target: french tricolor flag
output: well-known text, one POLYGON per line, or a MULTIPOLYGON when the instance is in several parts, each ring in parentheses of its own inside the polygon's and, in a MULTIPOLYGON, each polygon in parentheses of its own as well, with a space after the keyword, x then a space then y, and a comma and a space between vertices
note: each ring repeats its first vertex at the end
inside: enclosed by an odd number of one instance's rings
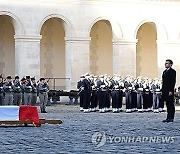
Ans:
POLYGON ((39 117, 38 113, 37 108, 36 106, 30 106, 22 105, 20 106, 0 106, 0 121, 10 121, 27 120, 32 120, 36 126, 37 125, 39 124, 39 117))

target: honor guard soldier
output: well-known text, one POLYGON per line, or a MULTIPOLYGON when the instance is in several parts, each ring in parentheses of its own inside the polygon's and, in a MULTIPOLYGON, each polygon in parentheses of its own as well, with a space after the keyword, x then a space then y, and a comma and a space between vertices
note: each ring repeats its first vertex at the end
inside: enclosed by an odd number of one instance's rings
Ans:
POLYGON ((26 83, 26 78, 24 76, 21 80, 22 94, 22 99, 21 104, 24 105, 24 87, 26 83))
POLYGON ((3 78, 1 74, 0 77, 0 105, 4 105, 4 92, 3 87, 4 83, 3 82, 3 78))
POLYGON ((39 92, 40 106, 41 113, 47 113, 45 109, 46 109, 46 107, 48 99, 48 95, 49 87, 47 82, 45 82, 45 78, 40 78, 40 82, 38 86, 39 92))
POLYGON ((97 107, 97 83, 96 79, 97 79, 95 76, 91 75, 89 79, 90 79, 91 92, 90 101, 90 110, 91 112, 95 112, 97 107))
POLYGON ((3 87, 5 92, 5 105, 13 105, 13 99, 14 85, 13 85, 11 76, 7 76, 6 81, 3 87))
POLYGON ((117 74, 114 74, 113 79, 111 83, 111 87, 110 87, 112 91, 111 90, 112 100, 112 109, 113 113, 116 113, 120 111, 118 111, 119 105, 118 105, 120 102, 120 95, 119 97, 120 94, 119 89, 120 91, 119 87, 120 88, 118 80, 117 74))
POLYGON ((83 90, 83 80, 86 78, 83 76, 84 75, 80 76, 80 81, 78 81, 77 86, 78 91, 79 89, 80 103, 80 111, 83 111, 83 99, 84 95, 83 90))
POLYGON ((150 111, 149 108, 149 103, 150 99, 149 101, 150 96, 149 98, 150 91, 149 82, 147 77, 145 78, 144 79, 143 87, 144 89, 143 102, 143 109, 145 112, 149 112, 150 111))
POLYGON ((106 86, 105 85, 106 93, 105 106, 105 112, 109 112, 110 110, 110 92, 111 94, 109 87, 110 89, 111 81, 112 79, 110 77, 110 75, 109 77, 106 73, 104 76, 104 82, 106 86))
POLYGON ((151 111, 152 111, 153 101, 153 92, 151 88, 154 81, 155 80, 149 79, 149 86, 150 90, 149 97, 149 101, 148 110, 151 111))
POLYGON ((143 112, 142 108, 143 102, 143 91, 144 91, 141 77, 138 77, 137 80, 137 84, 136 82, 135 88, 137 92, 137 108, 138 112, 143 112))
POLYGON ((106 94, 106 86, 104 82, 104 77, 105 76, 101 75, 99 76, 100 80, 97 81, 98 95, 99 107, 99 111, 100 113, 104 113, 105 112, 105 108, 106 94))
POLYGON ((15 76, 15 80, 13 81, 14 87, 14 105, 20 106, 19 105, 21 104, 22 98, 22 87, 19 80, 19 76, 15 76))
POLYGON ((31 105, 34 106, 36 105, 37 99, 37 84, 35 80, 35 77, 32 77, 31 79, 32 85, 31 98, 31 105))
POLYGON ((122 80, 120 75, 117 75, 117 80, 119 84, 119 101, 118 105, 117 109, 118 107, 118 112, 122 112, 122 106, 123 96, 124 82, 122 80))
POLYGON ((135 89, 135 85, 137 81, 137 79, 135 78, 132 77, 134 76, 131 76, 130 81, 131 85, 132 83, 131 97, 131 110, 132 112, 136 112, 137 110, 137 93, 135 89))
POLYGON ((26 76, 26 81, 24 85, 23 84, 24 94, 24 105, 31 105, 31 99, 32 85, 30 80, 30 76, 26 76))
POLYGON ((85 73, 85 79, 83 81, 83 91, 84 95, 83 100, 83 106, 84 112, 89 112, 90 102, 91 89, 89 77, 89 76, 88 72, 86 75, 85 73))
POLYGON ((131 112, 132 98, 131 91, 132 93, 133 87, 133 86, 131 82, 131 78, 129 74, 126 78, 124 85, 125 89, 126 104, 126 112, 129 113, 131 112))
POLYGON ((159 110, 159 104, 161 96, 161 85, 160 87, 158 79, 157 77, 154 81, 154 85, 153 83, 151 88, 153 92, 153 110, 156 114, 157 113, 159 112, 158 108, 159 110))

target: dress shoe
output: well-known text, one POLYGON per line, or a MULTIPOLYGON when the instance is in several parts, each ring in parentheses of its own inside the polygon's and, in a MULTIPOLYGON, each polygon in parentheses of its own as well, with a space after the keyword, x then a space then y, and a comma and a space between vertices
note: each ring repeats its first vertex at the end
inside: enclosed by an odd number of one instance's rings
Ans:
POLYGON ((163 122, 168 122, 166 123, 170 122, 173 122, 175 120, 171 119, 167 119, 162 121, 163 122))

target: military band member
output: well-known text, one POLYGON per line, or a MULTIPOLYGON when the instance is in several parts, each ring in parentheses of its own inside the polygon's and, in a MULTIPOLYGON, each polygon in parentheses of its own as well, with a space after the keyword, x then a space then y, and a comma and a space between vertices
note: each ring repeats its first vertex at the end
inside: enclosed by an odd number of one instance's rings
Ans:
POLYGON ((111 90, 112 98, 112 112, 115 113, 119 112, 118 107, 119 109, 119 105, 118 105, 120 102, 120 86, 118 80, 117 74, 114 74, 113 79, 111 83, 111 87, 112 91, 111 90))
POLYGON ((97 78, 98 77, 91 75, 90 78, 91 93, 90 102, 90 110, 91 112, 95 112, 97 107, 97 80, 96 82, 97 78))
POLYGON ((105 112, 105 108, 106 94, 106 86, 104 82, 104 77, 105 76, 101 75, 100 74, 99 79, 97 82, 98 94, 99 107, 99 111, 100 113, 104 113, 105 112))
POLYGON ((117 104, 118 106, 117 105, 118 112, 122 112, 123 111, 122 108, 123 94, 124 84, 122 80, 120 75, 117 75, 117 80, 119 84, 119 103, 117 104))
POLYGON ((31 98, 31 105, 34 106, 36 105, 37 99, 37 84, 35 80, 35 77, 34 77, 32 78, 31 79, 32 85, 31 98))
POLYGON ((150 97, 149 98, 150 91, 149 82, 148 78, 144 78, 143 88, 144 88, 143 103, 143 110, 146 112, 150 111, 149 108, 150 99, 149 101, 150 97))
POLYGON ((46 107, 48 99, 48 95, 49 87, 47 82, 45 82, 45 78, 40 78, 40 82, 38 86, 39 94, 40 103, 40 107, 41 113, 48 113, 46 111, 46 107))
POLYGON ((83 100, 83 106, 84 112, 89 112, 90 110, 89 109, 90 105, 90 101, 91 89, 89 77, 89 76, 88 72, 86 75, 85 73, 85 79, 83 81, 83 91, 84 95, 83 100))
POLYGON ((110 88, 109 90, 111 83, 110 75, 109 77, 106 73, 104 76, 104 82, 106 86, 105 87, 106 91, 106 95, 105 98, 106 96, 105 103, 105 112, 109 112, 110 110, 110 88))
POLYGON ((4 93, 3 86, 4 84, 2 75, 0 75, 0 105, 4 105, 4 93))
POLYGON ((15 76, 15 79, 13 83, 14 85, 14 105, 15 105, 19 106, 21 104, 22 98, 22 87, 19 80, 19 76, 15 76))
POLYGON ((77 89, 79 89, 79 93, 80 92, 79 94, 80 98, 80 111, 84 111, 83 108, 83 99, 84 95, 83 90, 83 80, 86 78, 83 76, 84 75, 80 76, 80 81, 78 81, 77 85, 77 89))
POLYGON ((126 102, 126 112, 129 113, 131 112, 131 110, 132 106, 131 108, 132 102, 132 97, 131 93, 133 89, 133 86, 131 82, 131 78, 129 74, 126 78, 125 82, 124 83, 125 92, 126 102))
POLYGON ((5 105, 13 105, 13 98, 14 86, 12 82, 12 77, 11 76, 7 76, 6 81, 3 87, 3 88, 5 92, 5 101, 4 99, 5 105))
POLYGON ((30 76, 26 76, 26 81, 24 85, 23 84, 24 94, 24 105, 31 105, 31 99, 32 85, 30 80, 30 76))
POLYGON ((137 84, 136 82, 135 88, 137 92, 137 108, 138 112, 142 112, 143 110, 142 111, 143 99, 143 91, 144 91, 141 77, 138 77, 137 80, 137 84))
POLYGON ((158 108, 159 110, 159 104, 161 96, 161 85, 159 85, 159 80, 156 78, 154 82, 154 85, 153 83, 151 88, 153 92, 153 110, 156 114, 157 113, 159 112, 158 108))

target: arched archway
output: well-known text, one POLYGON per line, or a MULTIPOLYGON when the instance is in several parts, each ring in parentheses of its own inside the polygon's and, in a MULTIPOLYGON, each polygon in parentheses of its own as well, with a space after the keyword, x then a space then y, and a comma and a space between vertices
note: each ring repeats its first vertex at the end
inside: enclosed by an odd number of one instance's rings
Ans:
POLYGON ((5 76, 10 75, 14 76, 15 74, 15 43, 14 39, 15 31, 12 20, 13 20, 10 16, 4 15, 0 15, 0 74, 3 74, 5 76))
POLYGON ((97 21, 92 27, 90 34, 91 39, 90 46, 90 72, 96 75, 105 74, 112 75, 113 71, 113 58, 112 39, 112 28, 110 22, 106 20, 99 20, 101 21, 97 21))
MULTIPOLYGON (((64 22, 63 20, 55 17, 53 17, 44 22, 44 23, 42 26, 40 34, 42 35, 42 38, 40 48, 40 76, 43 76, 47 78, 49 77, 60 78, 65 77, 65 45, 64 36, 65 38, 64 22)), ((65 80, 56 80, 56 89, 64 89, 65 87, 65 80)), ((50 80, 49 85, 52 86, 53 86, 53 81, 50 80)))
POLYGON ((155 23, 151 22, 147 22, 147 23, 142 24, 139 28, 137 32, 137 36, 136 37, 138 40, 136 48, 136 75, 138 76, 154 78, 158 76, 158 70, 157 51, 157 46, 156 42, 157 38, 157 29, 155 23))

